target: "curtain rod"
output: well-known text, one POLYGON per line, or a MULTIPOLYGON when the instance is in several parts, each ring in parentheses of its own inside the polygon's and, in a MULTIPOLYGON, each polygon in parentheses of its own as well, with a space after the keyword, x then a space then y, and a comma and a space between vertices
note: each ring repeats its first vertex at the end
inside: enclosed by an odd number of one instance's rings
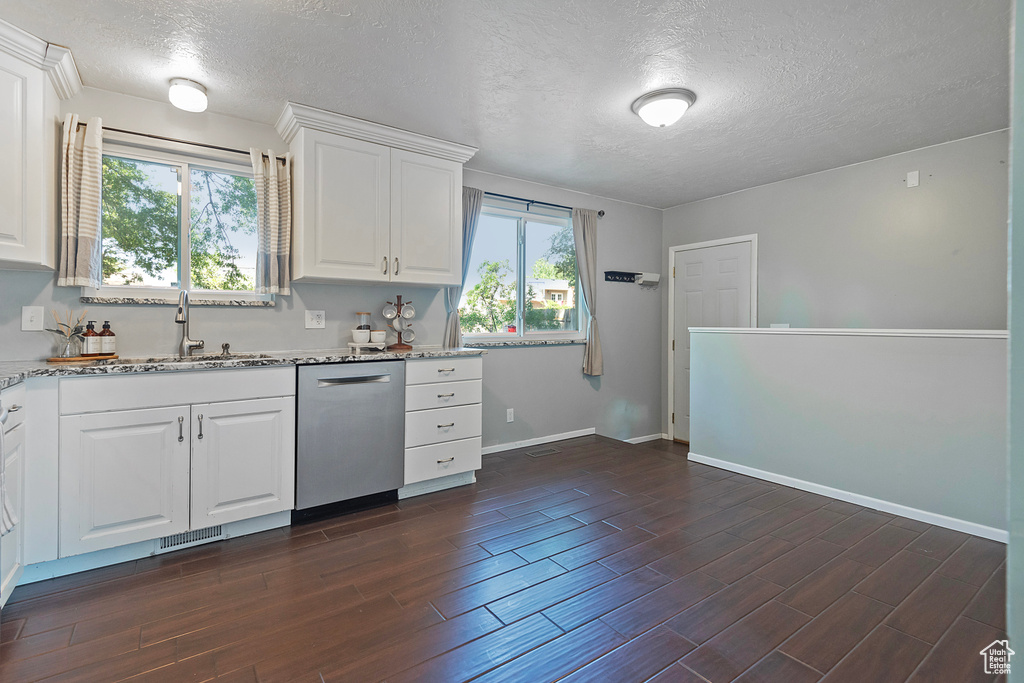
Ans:
MULTIPOLYGON (((489 192, 485 192, 485 195, 518 201, 521 201, 527 204, 527 211, 531 205, 535 204, 547 206, 564 209, 572 211, 574 207, 534 200, 508 195, 489 192)), ((598 217, 603 217, 605 214, 605 210, 598 210, 598 217)))
MULTIPOLYGON (((103 127, 103 131, 108 131, 150 138, 168 142, 179 143, 232 153, 242 154, 246 156, 251 154, 247 151, 209 144, 150 134, 110 127, 103 127)), ((76 128, 81 129, 87 125, 79 121, 76 128)), ((268 158, 268 154, 264 153, 261 155, 268 158)), ((284 157, 277 156, 276 158, 280 159, 284 157)))

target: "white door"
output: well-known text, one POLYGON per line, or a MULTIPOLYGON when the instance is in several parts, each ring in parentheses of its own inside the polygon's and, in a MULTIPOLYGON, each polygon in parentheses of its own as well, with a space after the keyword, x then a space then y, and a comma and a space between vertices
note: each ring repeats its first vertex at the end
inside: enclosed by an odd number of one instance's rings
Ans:
POLYGON ((60 553, 62 557, 158 538, 189 530, 189 406, 174 407, 66 416, 60 418, 59 512, 60 522, 60 553))
POLYGON ((753 241, 741 241, 733 243, 694 248, 685 248, 674 252, 673 276, 673 435, 676 440, 689 441, 689 420, 690 340, 688 327, 751 327, 756 324, 752 295, 752 277, 753 241))
POLYGON ((370 143, 312 130, 302 130, 302 167, 297 175, 296 192, 296 214, 294 261, 296 279, 388 281, 390 270, 388 259, 390 251, 390 148, 370 143))
POLYGON ((291 509, 294 503, 295 398, 283 397, 198 405, 192 405, 192 492, 191 529, 198 529, 291 509))
POLYGON ((23 553, 25 520, 24 505, 25 423, 21 422, 4 433, 4 447, 6 492, 10 499, 18 521, 11 532, 0 538, 0 606, 5 604, 16 585, 24 569, 23 553))
POLYGON ((459 163, 401 150, 391 150, 391 281, 397 282, 446 285, 461 284, 462 238, 462 167, 459 163))

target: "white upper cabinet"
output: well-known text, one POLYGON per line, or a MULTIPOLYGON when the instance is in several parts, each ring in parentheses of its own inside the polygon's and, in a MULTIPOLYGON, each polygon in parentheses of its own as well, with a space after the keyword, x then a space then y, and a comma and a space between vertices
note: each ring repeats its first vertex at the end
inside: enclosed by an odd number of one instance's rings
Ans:
POLYGON ((289 103, 276 127, 295 155, 294 180, 292 275, 298 281, 350 281, 445 285, 461 283, 462 234, 462 164, 475 153, 475 149, 304 106, 289 103))
POLYGON ((0 157, 5 161, 0 167, 0 205, 5 216, 0 223, 0 268, 33 269, 55 268, 56 264, 57 225, 55 203, 57 180, 56 143, 59 138, 58 99, 70 97, 82 87, 69 50, 50 45, 0 20, 0 131, 0 157))

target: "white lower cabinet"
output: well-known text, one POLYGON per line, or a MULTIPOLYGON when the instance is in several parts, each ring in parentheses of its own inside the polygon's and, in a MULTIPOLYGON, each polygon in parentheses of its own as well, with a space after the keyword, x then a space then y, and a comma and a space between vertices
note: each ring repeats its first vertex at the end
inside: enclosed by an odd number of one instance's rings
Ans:
POLYGON ((24 555, 25 503, 24 499, 25 447, 25 397, 24 386, 3 392, 2 404, 13 411, 4 427, 3 451, 0 456, 4 458, 4 466, 6 494, 10 499, 10 505, 17 518, 17 523, 11 531, 0 538, 0 606, 6 603, 24 569, 24 555))
POLYGON ((294 497, 294 460, 280 457, 293 449, 295 441, 295 400, 291 397, 274 398, 192 406, 193 423, 199 431, 193 436, 191 462, 191 528, 200 528, 236 521, 293 508, 294 497))
MULTIPOLYGON (((294 448, 295 410, 294 395, 249 399, 66 415, 60 416, 59 507, 59 556, 64 557, 145 541, 292 509, 294 502, 294 448)), ((157 401, 152 394, 189 398, 205 395, 229 397, 250 389, 262 393, 282 393, 280 383, 259 387, 260 377, 235 369, 235 377, 209 372, 195 378, 186 376, 138 377, 139 391, 150 395, 144 400, 157 401)), ((62 411, 81 409, 81 396, 103 391, 112 406, 133 401, 133 396, 110 397, 106 390, 115 388, 117 381, 104 386, 104 377, 70 380, 79 384, 62 387, 62 411)), ((295 372, 293 368, 286 376, 285 388, 293 392, 295 372)))
MULTIPOLYGON (((482 360, 479 356, 416 360, 408 360, 406 365, 405 472, 405 486, 457 474, 469 473, 481 467, 482 421, 482 360)), ((448 485, 472 482, 469 480, 448 485)))
POLYGON ((67 416, 61 418, 60 509, 60 555, 67 556, 148 540, 189 530, 190 406, 174 407, 67 416))

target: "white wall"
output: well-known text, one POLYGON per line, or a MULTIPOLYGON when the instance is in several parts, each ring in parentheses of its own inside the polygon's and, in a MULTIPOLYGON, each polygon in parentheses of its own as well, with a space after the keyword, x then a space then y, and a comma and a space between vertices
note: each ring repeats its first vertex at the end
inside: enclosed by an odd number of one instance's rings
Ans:
POLYGON ((483 190, 570 206, 605 210, 605 216, 598 221, 598 309, 606 373, 597 379, 582 376, 583 345, 491 348, 484 358, 484 447, 512 443, 549 435, 593 428, 600 434, 622 439, 661 434, 661 414, 659 349, 661 300, 660 289, 642 288, 634 284, 604 282, 604 270, 659 271, 662 211, 654 209, 466 169, 463 183, 483 190), (515 423, 505 423, 507 407, 515 408, 515 423))
POLYGON ((871 501, 843 496, 843 492, 890 503, 890 512, 1005 541, 1007 525, 1006 486, 1006 332, 972 337, 970 332, 930 336, 924 332, 894 336, 868 331, 759 330, 755 331, 691 331, 691 458, 714 458, 755 476, 765 472, 832 489, 818 492, 878 508, 871 501))

